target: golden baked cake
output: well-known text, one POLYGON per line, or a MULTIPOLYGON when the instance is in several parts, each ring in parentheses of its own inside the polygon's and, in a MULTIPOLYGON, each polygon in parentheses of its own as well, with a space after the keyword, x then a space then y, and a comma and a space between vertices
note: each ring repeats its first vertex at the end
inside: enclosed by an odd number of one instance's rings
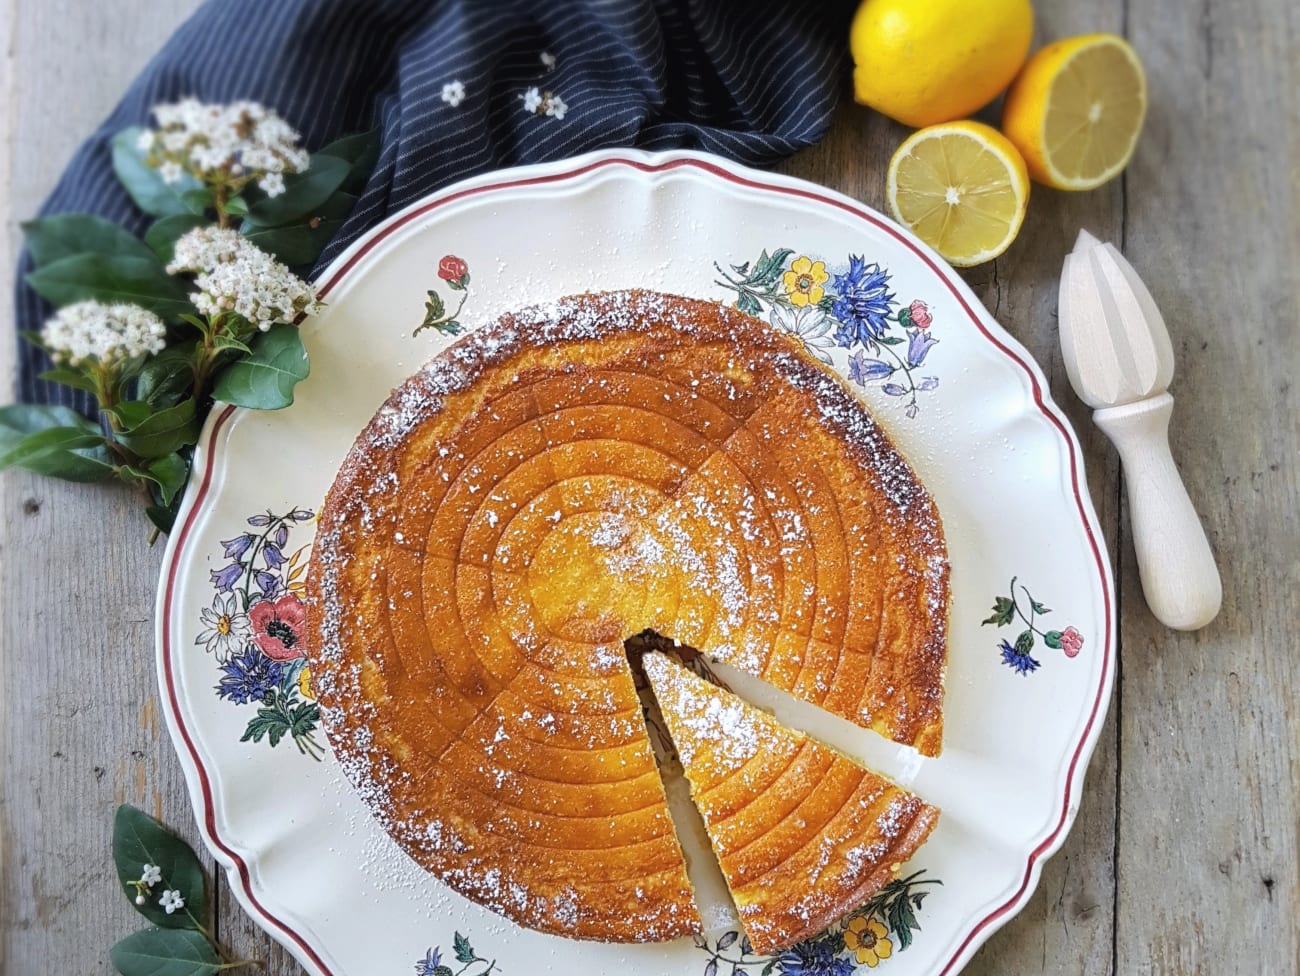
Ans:
POLYGON ((899 868, 925 840, 938 820, 939 810, 824 745, 780 724, 775 718, 657 653, 648 653, 643 665, 745 930, 756 953, 775 954, 818 933, 865 902, 897 874, 899 868))
POLYGON ((572 297, 511 314, 460 339, 397 389, 358 438, 322 507, 309 578, 308 656, 328 735, 349 776, 376 815, 410 855, 457 890, 526 926, 576 937, 625 941, 667 940, 699 925, 624 651, 623 640, 648 629, 736 665, 814 703, 931 755, 939 750, 948 584, 941 525, 929 495, 852 394, 791 337, 719 304, 636 291, 572 297))

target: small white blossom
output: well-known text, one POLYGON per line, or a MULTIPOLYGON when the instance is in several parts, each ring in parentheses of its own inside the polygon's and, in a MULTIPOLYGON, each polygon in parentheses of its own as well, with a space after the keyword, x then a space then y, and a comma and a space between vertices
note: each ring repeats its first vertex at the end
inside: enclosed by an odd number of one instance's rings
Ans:
POLYGON ((567 106, 560 96, 554 94, 548 100, 545 113, 547 115, 562 121, 567 111, 567 106))
POLYGON ((160 867, 152 864, 143 864, 142 874, 140 880, 144 885, 151 886, 161 881, 161 872, 160 867))
POLYGON ((530 114, 535 114, 542 105, 542 97, 538 87, 534 86, 526 90, 523 96, 524 110, 530 114))
POLYGON ((135 897, 135 904, 143 906, 146 902, 146 898, 145 895, 141 893, 135 897))
POLYGON ((227 104, 205 104, 191 97, 175 103, 158 105, 152 109, 159 131, 142 134, 138 143, 140 150, 150 154, 147 161, 158 168, 165 182, 176 182, 185 171, 206 182, 220 182, 229 176, 244 176, 260 181, 270 175, 299 172, 308 168, 310 157, 298 144, 299 134, 274 112, 255 102, 239 101, 227 104))
POLYGON ((258 180, 258 186, 266 193, 268 197, 275 197, 281 194, 285 191, 285 183, 282 173, 268 173, 258 180))
POLYGON ((44 345, 56 362, 75 366, 92 359, 108 366, 120 360, 162 351, 166 344, 164 323, 157 315, 141 307, 125 303, 108 305, 95 301, 84 301, 62 308, 44 324, 41 335, 44 345))
POLYGON ((458 80, 454 80, 442 85, 441 96, 442 101, 453 107, 457 107, 464 99, 466 95, 466 91, 463 83, 458 80))
POLYGON ((539 56, 539 59, 541 63, 548 71, 554 69, 556 63, 556 59, 555 55, 548 51, 542 51, 539 56))
POLYGON ((156 134, 151 130, 143 130, 137 138, 136 145, 137 150, 141 152, 147 152, 152 149, 156 140, 156 134))
POLYGON ((185 902, 183 898, 178 891, 170 889, 164 891, 159 899, 159 904, 169 915, 180 909, 184 908, 185 902))
POLYGON ((302 312, 314 312, 318 306, 312 286, 295 275, 285 266, 234 230, 215 227, 199 227, 185 234, 176 242, 173 260, 167 267, 168 274, 195 273, 197 290, 190 298, 204 315, 213 316, 225 311, 233 311, 264 332, 277 322, 291 322, 302 312))

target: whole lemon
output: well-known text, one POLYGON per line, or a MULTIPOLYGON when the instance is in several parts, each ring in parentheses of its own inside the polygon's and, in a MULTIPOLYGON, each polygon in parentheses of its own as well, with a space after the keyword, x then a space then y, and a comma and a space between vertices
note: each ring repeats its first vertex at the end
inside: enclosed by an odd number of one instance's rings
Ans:
POLYGON ((855 100, 909 126, 921 127, 964 118, 986 105, 1010 84, 1025 61, 1032 39, 1033 13, 1029 0, 983 0, 977 4, 964 0, 865 0, 856 12, 850 31, 850 48, 854 61, 855 100))

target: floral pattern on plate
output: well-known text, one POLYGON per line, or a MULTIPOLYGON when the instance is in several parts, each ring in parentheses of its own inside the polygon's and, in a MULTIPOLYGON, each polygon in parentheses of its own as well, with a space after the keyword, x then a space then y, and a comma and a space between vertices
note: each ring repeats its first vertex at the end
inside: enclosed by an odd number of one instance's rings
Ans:
POLYGON ((913 418, 920 412, 919 394, 939 387, 939 377, 918 373, 937 340, 930 330, 933 320, 929 304, 918 298, 903 307, 890 287, 891 274, 877 262, 867 263, 864 256, 849 254, 842 271, 835 272, 824 262, 805 255, 792 259, 795 250, 782 247, 770 253, 764 249, 756 261, 729 265, 729 272, 715 261, 714 266, 723 279, 714 283, 736 293, 735 308, 768 321, 774 326, 798 337, 813 356, 830 366, 835 348, 848 351, 848 379, 860 386, 879 383, 879 389, 888 396, 904 400, 906 417, 913 418))
POLYGON ((297 507, 280 516, 269 511, 246 518, 247 528, 221 543, 226 564, 208 575, 215 593, 211 606, 200 611, 201 631, 194 642, 214 655, 221 676, 215 690, 218 698, 240 706, 259 705, 240 740, 276 746, 288 735, 302 754, 321 760, 324 749, 314 736, 321 717, 310 686, 310 675, 301 644, 305 622, 304 592, 308 545, 287 554, 293 528, 314 518, 314 512, 297 507))
POLYGON ((695 945, 710 956, 701 976, 851 976, 876 967, 879 963, 911 945, 914 930, 921 930, 916 915, 930 891, 922 886, 943 883, 937 878, 921 878, 922 870, 890 882, 867 903, 819 935, 799 943, 779 955, 767 956, 754 954, 748 938, 738 931, 730 931, 713 941, 697 935, 695 945))
POLYGON ((1002 662, 1022 676, 1032 673, 1041 667, 1041 662, 1031 655, 1039 637, 1048 648, 1062 650, 1067 658, 1074 658, 1081 652, 1085 637, 1072 625, 1061 630, 1042 630, 1034 623, 1037 618, 1052 612, 1050 608, 1035 600, 1024 585, 1019 585, 1024 597, 1023 605, 1016 594, 1017 577, 1012 577, 1009 586, 1010 596, 996 596, 991 616, 982 621, 983 625, 994 625, 1000 628, 1014 624, 1018 616, 1026 628, 1016 638, 1014 644, 1003 638, 998 645, 1002 662))

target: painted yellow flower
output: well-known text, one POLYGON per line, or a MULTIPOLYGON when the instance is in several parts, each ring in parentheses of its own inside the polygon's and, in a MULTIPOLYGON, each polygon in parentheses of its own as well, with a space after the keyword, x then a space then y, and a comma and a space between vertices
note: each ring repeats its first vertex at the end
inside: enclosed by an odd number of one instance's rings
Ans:
POLYGON ((855 953, 856 961, 871 968, 877 966, 880 960, 892 956, 893 944, 886 936, 888 931, 887 927, 877 919, 860 915, 856 915, 848 921, 844 934, 845 946, 855 953))
POLYGON ((823 261, 814 262, 806 256, 801 256, 792 263, 790 270, 784 273, 783 280, 785 290, 792 304, 799 307, 818 304, 822 299, 824 294, 823 284, 830 278, 823 261))
POLYGON ((310 684, 310 669, 305 665, 299 672, 297 679, 298 690, 303 697, 309 700, 315 700, 315 696, 312 692, 310 684))

